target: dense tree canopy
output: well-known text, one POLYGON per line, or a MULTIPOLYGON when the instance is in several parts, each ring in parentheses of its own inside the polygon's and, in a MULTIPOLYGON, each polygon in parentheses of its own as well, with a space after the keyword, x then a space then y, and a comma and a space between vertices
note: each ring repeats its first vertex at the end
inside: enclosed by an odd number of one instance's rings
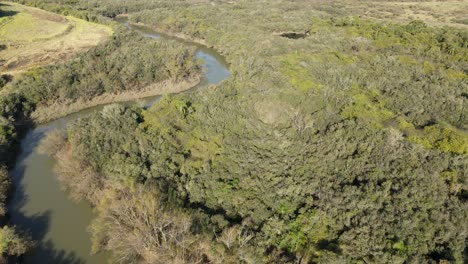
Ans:
POLYGON ((78 100, 85 101, 103 94, 113 94, 125 91, 141 89, 150 84, 167 80, 177 82, 198 74, 200 70, 198 63, 194 58, 194 49, 188 49, 180 44, 169 41, 154 41, 146 39, 139 35, 120 28, 109 41, 83 54, 77 55, 68 62, 33 69, 20 76, 9 83, 4 94, 0 99, 0 151, 1 155, 0 162, 3 163, 14 158, 14 155, 7 155, 15 141, 17 134, 15 126, 23 126, 29 115, 33 111, 39 106, 46 107, 52 104, 69 104, 78 100))
MULTIPOLYGON (((70 142, 75 156, 97 173, 95 186, 143 183, 160 186, 156 193, 166 194, 169 204, 180 204, 188 210, 200 210, 210 218, 212 228, 221 233, 228 228, 240 224, 255 234, 250 245, 276 246, 315 261, 324 261, 344 257, 350 260, 366 259, 370 261, 399 262, 411 259, 421 261, 428 258, 462 260, 465 238, 460 230, 467 218, 466 203, 461 192, 466 180, 466 159, 462 157, 441 156, 439 152, 427 150, 405 141, 394 131, 377 131, 356 120, 332 124, 324 130, 306 129, 300 136, 285 129, 266 134, 264 129, 247 126, 228 129, 221 136, 217 133, 221 120, 206 122, 211 107, 192 107, 187 99, 168 98, 147 112, 115 106, 108 107, 101 113, 77 123, 70 131, 70 142), (279 147, 275 144, 279 136, 283 145, 279 147), (203 133, 199 129, 199 121, 204 125, 203 133), (354 133, 343 133, 348 128, 354 133), (135 136, 128 140, 129 133, 135 136)), ((89 186, 79 189, 73 187, 71 191, 94 191, 89 186)), ((85 182, 79 175, 74 175, 73 182, 85 182)))
MULTIPOLYGON (((91 49, 86 53, 76 55, 69 61, 30 70, 23 74, 14 77, 5 75, 0 76, 1 94, 0 99, 0 220, 5 223, 6 203, 7 196, 10 190, 10 183, 7 171, 13 165, 19 149, 19 144, 22 134, 32 126, 31 115, 39 106, 45 109, 52 104, 66 106, 78 101, 83 103, 83 108, 87 101, 101 95, 116 94, 121 92, 138 91, 151 84, 167 81, 172 83, 176 83, 198 76, 201 70, 199 64, 194 57, 195 49, 186 47, 175 42, 163 40, 159 41, 149 40, 122 27, 116 26, 116 31, 110 40, 99 46, 91 49)), ((5 255, 21 255, 25 253, 30 244, 25 237, 20 237, 14 228, 5 225, 0 231, 0 258, 5 255)), ((56 117, 65 113, 54 113, 56 117)))
POLYGON ((95 16, 129 13, 130 20, 203 41, 219 49, 231 64, 232 77, 216 87, 207 87, 195 93, 168 96, 149 109, 111 105, 100 112, 80 120, 68 128, 65 141, 58 132, 48 140, 59 144, 52 152, 57 156, 61 180, 76 199, 88 199, 96 206, 98 215, 91 229, 96 248, 113 250, 115 262, 180 263, 395 263, 446 262, 463 263, 467 261, 468 179, 467 93, 468 85, 468 36, 466 31, 449 28, 433 28, 420 21, 403 24, 370 21, 348 16, 334 17, 308 5, 307 1, 241 1, 192 4, 188 1, 148 1, 132 5, 125 1, 77 2, 78 9, 64 1, 49 0, 36 3, 40 7, 69 9, 95 16), (305 32, 302 37, 291 39, 281 32, 305 32), (121 237, 130 230, 134 231, 131 236, 121 237))

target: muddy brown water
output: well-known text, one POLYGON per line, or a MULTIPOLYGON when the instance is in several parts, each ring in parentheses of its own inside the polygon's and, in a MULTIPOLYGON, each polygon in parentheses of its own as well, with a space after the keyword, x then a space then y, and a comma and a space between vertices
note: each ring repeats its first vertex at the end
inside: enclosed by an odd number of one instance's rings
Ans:
MULTIPOLYGON (((108 253, 102 253, 91 255, 91 240, 87 228, 94 216, 92 209, 87 202, 76 203, 71 200, 66 192, 61 189, 53 170, 55 159, 38 152, 38 146, 47 133, 58 128, 65 128, 69 123, 102 109, 105 106, 96 106, 38 126, 28 132, 21 142, 22 152, 18 158, 16 165, 11 171, 14 190, 8 205, 8 212, 12 223, 22 229, 28 231, 37 244, 34 250, 23 258, 23 263, 39 264, 44 263, 72 264, 87 263, 99 264, 108 262, 108 253)), ((119 18, 120 22, 129 28, 137 31, 150 38, 159 39, 172 39, 197 48, 196 57, 203 59, 206 70, 202 81, 195 89, 212 84, 217 84, 229 77, 228 65, 221 55, 214 50, 197 44, 155 32, 145 27, 129 25, 125 20, 119 18)), ((129 104, 136 103, 149 106, 157 102, 161 96, 157 96, 126 103, 129 104)))

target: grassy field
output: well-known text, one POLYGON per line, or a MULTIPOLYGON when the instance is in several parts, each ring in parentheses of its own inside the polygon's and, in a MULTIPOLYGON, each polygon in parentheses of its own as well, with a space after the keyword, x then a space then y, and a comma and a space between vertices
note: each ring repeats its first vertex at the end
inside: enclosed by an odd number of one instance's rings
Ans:
POLYGON ((15 4, 8 2, 0 2, 0 40, 6 49, 0 51, 0 72, 13 75, 35 66, 48 64, 52 62, 61 60, 78 51, 82 51, 98 44, 112 34, 112 30, 107 26, 91 23, 71 17, 65 17, 38 9, 15 4))

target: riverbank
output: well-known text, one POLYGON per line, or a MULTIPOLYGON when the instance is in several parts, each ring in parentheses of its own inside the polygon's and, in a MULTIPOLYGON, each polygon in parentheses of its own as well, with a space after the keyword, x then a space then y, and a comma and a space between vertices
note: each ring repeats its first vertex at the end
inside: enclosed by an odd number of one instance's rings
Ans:
POLYGON ((208 48, 216 48, 216 47, 208 43, 205 39, 195 38, 189 35, 174 31, 171 31, 159 26, 155 25, 148 24, 140 22, 130 22, 128 19, 131 17, 127 14, 121 14, 117 16, 116 16, 115 20, 126 19, 128 24, 130 25, 144 27, 148 28, 157 32, 160 33, 167 35, 170 37, 177 38, 187 42, 190 42, 198 44, 204 46, 208 48))
MULTIPOLYGON (((79 74, 74 87, 61 80, 57 81, 50 77, 38 85, 26 87, 43 87, 42 84, 47 84, 48 88, 57 84, 66 84, 57 87, 51 95, 59 94, 60 104, 45 100, 34 104, 35 108, 33 112, 28 114, 34 127, 21 140, 21 155, 17 158, 15 167, 10 171, 15 190, 9 202, 9 210, 12 223, 23 229, 29 230, 33 239, 38 242, 38 246, 24 258, 25 263, 37 263, 44 260, 54 263, 105 263, 106 254, 90 255, 91 241, 86 230, 94 214, 87 203, 74 204, 68 197, 69 193, 63 192, 58 184, 53 168, 55 163, 54 159, 39 152, 37 147, 46 134, 56 129, 63 129, 70 123, 101 109, 101 105, 138 100, 149 104, 154 103, 153 96, 183 92, 203 84, 218 84, 230 75, 224 60, 218 61, 219 55, 216 51, 201 47, 196 43, 182 42, 191 48, 179 50, 177 41, 166 41, 172 37, 160 36, 156 33, 134 29, 145 36, 152 38, 162 37, 162 41, 146 41, 151 44, 152 51, 144 53, 139 52, 130 58, 114 57, 130 50, 135 49, 135 45, 125 46, 118 52, 108 53, 108 49, 103 49, 89 53, 82 61, 92 61, 84 66, 93 65, 89 71, 77 66, 73 71, 74 65, 52 69, 51 74, 60 70, 75 72, 79 74), (163 80, 146 86, 147 80, 129 82, 128 77, 136 76, 124 64, 120 69, 121 62, 131 63, 135 61, 149 68, 143 73, 151 73, 163 80), (98 83, 105 85, 104 91, 117 91, 110 89, 113 80, 123 80, 131 90, 123 92, 112 92, 97 96, 89 96, 89 88, 98 83), (99 74, 99 69, 106 69, 102 64, 102 60, 109 61, 108 65, 118 67, 107 74, 101 74, 99 78, 91 79, 99 74), (155 50, 164 55, 163 62, 158 65, 159 57, 152 58, 155 50), (201 70, 199 59, 203 59, 205 72, 201 70), (179 82, 168 81, 173 78, 183 80, 179 82), (69 96, 75 91, 81 96, 69 96), (115 72, 124 76, 114 77, 115 72), (130 83, 141 83, 141 85, 128 85, 130 83), (153 69, 160 70, 159 76, 153 69), (153 61, 154 67, 148 67, 153 61), (106 78, 104 83, 101 78, 106 78), (105 58, 100 54, 106 54, 105 58), (139 60, 133 60, 134 56, 139 60)), ((77 76, 71 74, 59 76, 77 76)))
MULTIPOLYGON (((44 156, 35 152, 37 144, 46 133, 43 129, 52 123, 41 125, 42 123, 99 105, 135 100, 170 93, 183 92, 196 86, 201 80, 202 72, 199 64, 195 58, 195 49, 187 49, 178 43, 167 41, 151 41, 117 26, 112 38, 94 48, 89 45, 84 53, 77 52, 72 59, 60 60, 64 62, 44 66, 48 61, 34 66, 40 65, 15 76, 14 80, 2 85, 2 94, 0 98, 0 187, 0 215, 3 222, 8 224, 2 227, 0 234, 3 244, 1 253, 5 256, 19 256, 28 251, 29 244, 29 235, 37 244, 31 264, 41 262, 45 259, 52 263, 73 263, 75 249, 80 247, 80 256, 87 260, 90 248, 86 227, 92 217, 91 209, 83 204, 72 210, 70 205, 57 204, 53 211, 54 200, 62 201, 67 198, 64 192, 61 198, 51 193, 61 193, 60 187, 54 185, 55 178, 51 167, 52 161, 44 160, 44 156), (65 237, 65 243, 55 231, 59 234, 65 232, 53 225, 68 226, 75 218, 77 223, 71 224, 76 233, 70 241, 65 237), (65 208, 70 208, 71 212, 65 214, 69 217, 57 225, 57 221, 65 208), (24 158, 38 161, 37 166, 30 170, 30 166, 22 162, 24 158), (38 181, 30 185, 23 184, 25 179, 30 179, 38 181), (62 248, 71 253, 69 258, 62 253, 62 248), (17 234, 10 224, 19 228, 17 234), (107 90, 107 94, 96 96, 101 92, 107 90), (52 216, 48 214, 52 211, 58 212, 52 216), (21 236, 25 230, 28 236, 21 236), (176 79, 181 82, 168 81, 176 79), (8 210, 4 208, 8 203, 8 210)), ((20 35, 25 37, 36 37, 47 25, 39 25, 20 35)), ((52 53, 43 55, 50 59, 56 55, 56 50, 50 49, 52 53)), ((21 36, 13 32, 8 37, 15 38, 21 36)), ((92 32, 79 40, 93 37, 92 32)), ((53 124, 58 124, 70 119, 64 118, 53 124)), ((76 30, 84 28, 75 22, 76 30)), ((46 12, 34 9, 35 13, 42 14, 46 12)), ((68 18, 63 21, 74 21, 79 19, 68 18)), ((49 46, 39 45, 36 49, 44 47, 48 50, 49 46)), ((67 41, 77 42, 71 36, 67 41)), ((66 34, 53 34, 54 38, 66 34)), ((8 47, 3 53, 14 50, 8 47)), ((47 13, 48 17, 52 17, 53 13, 47 13)), ((13 24, 8 24, 13 28, 18 28, 13 24)), ((13 4, 22 8, 28 7, 13 4)))
POLYGON ((178 93, 189 90, 199 84, 201 80, 201 76, 199 74, 198 76, 178 82, 169 81, 165 81, 149 85, 142 89, 126 91, 120 93, 112 94, 107 93, 96 97, 90 100, 84 100, 80 99, 76 101, 68 103, 57 103, 47 106, 40 106, 30 115, 33 122, 37 124, 42 124, 86 109, 101 105, 114 103, 125 102, 166 94, 178 93))

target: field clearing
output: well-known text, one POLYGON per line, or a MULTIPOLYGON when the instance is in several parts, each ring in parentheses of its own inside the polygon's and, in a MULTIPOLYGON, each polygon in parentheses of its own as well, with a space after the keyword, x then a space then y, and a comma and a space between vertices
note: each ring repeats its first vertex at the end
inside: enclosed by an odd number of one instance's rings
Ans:
POLYGON ((0 2, 0 42, 7 48, 0 51, 0 72, 3 74, 9 74, 14 75, 35 66, 45 65, 53 62, 65 59, 71 54, 88 49, 103 41, 112 34, 112 30, 106 26, 93 23, 71 17, 65 17, 49 12, 8 2, 0 2))

